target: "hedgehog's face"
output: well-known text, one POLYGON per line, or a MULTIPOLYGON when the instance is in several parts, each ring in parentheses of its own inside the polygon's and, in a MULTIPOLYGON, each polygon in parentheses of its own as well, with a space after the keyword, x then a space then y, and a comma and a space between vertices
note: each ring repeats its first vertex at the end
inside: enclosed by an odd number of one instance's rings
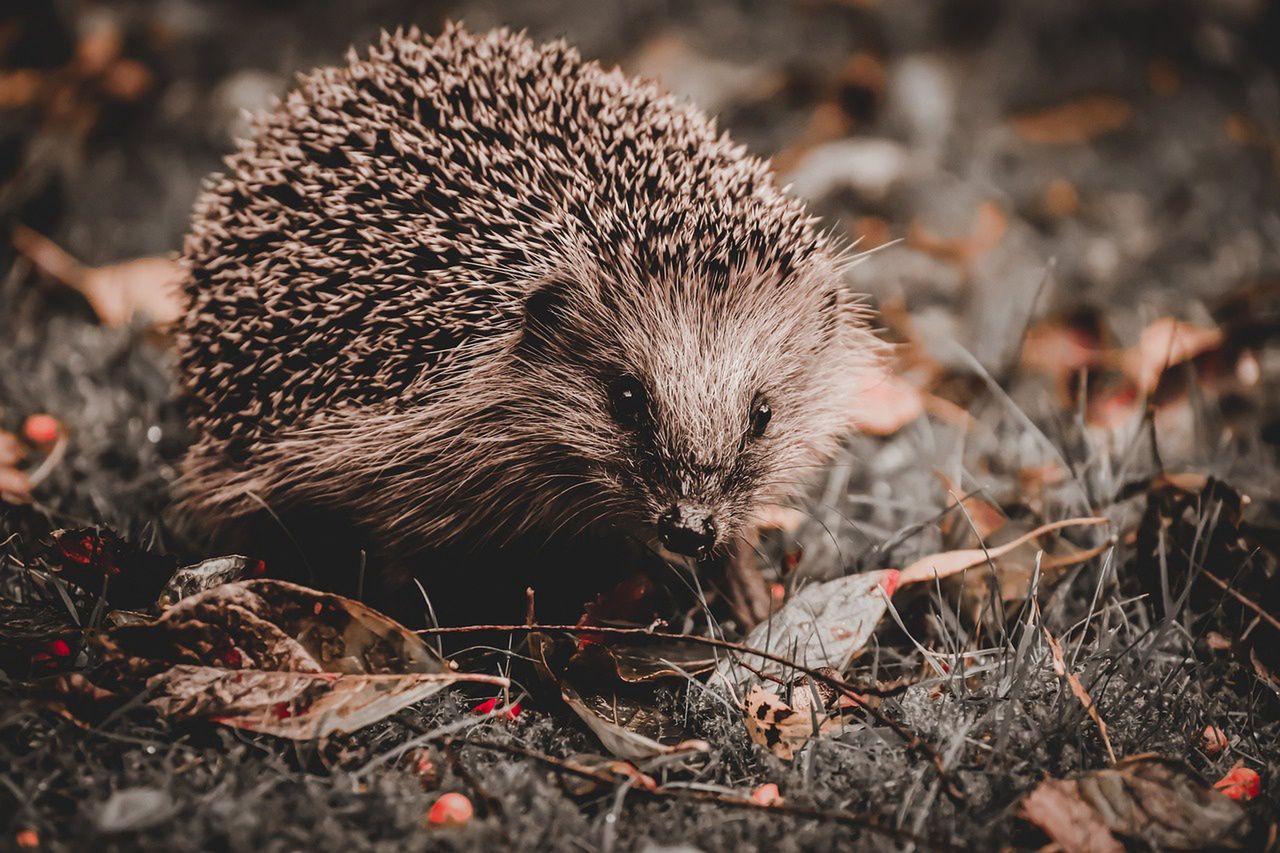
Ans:
POLYGON ((656 536, 669 551, 700 558, 729 543, 760 507, 783 500, 845 428, 855 360, 867 356, 850 350, 851 337, 840 326, 853 322, 830 287, 795 288, 783 294, 773 284, 697 291, 672 286, 606 291, 569 283, 556 292, 542 290, 530 300, 522 354, 544 413, 542 437, 580 476, 594 483, 610 510, 609 522, 656 536))

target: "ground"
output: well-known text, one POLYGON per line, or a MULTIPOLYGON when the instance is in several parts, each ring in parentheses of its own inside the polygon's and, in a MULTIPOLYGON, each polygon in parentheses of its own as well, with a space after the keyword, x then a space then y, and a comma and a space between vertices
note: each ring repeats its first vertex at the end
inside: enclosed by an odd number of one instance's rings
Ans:
MULTIPOLYGON (((893 374, 859 415, 864 427, 798 506, 762 533, 762 568, 784 591, 855 573, 905 567, 926 554, 1003 542, 1046 521, 1102 515, 1109 523, 1037 540, 1047 551, 1033 585, 1034 546, 953 579, 903 592, 847 675, 851 684, 887 686, 878 708, 785 761, 750 741, 738 710, 696 686, 658 697, 684 736, 706 739, 710 753, 643 769, 679 796, 649 797, 638 783, 581 788, 540 759, 499 751, 502 743, 557 760, 604 755, 602 744, 558 701, 533 685, 516 720, 475 718, 469 693, 449 690, 356 734, 300 743, 156 715, 143 696, 88 720, 31 684, 31 667, 6 652, 0 690, 0 847, 222 849, 653 849, 897 849, 912 844, 981 849, 1040 847, 1048 838, 1021 814, 1023 798, 1044 780, 1100 770, 1118 759, 1152 752, 1182 762, 1209 784, 1240 764, 1262 778, 1237 841, 1255 850, 1274 844, 1280 765, 1278 502, 1280 243, 1280 90, 1277 73, 1280 10, 1259 0, 778 2, 711 2, 216 3, 209 0, 160 0, 137 4, 35 3, 0 24, 0 232, 43 234, 91 268, 177 250, 198 185, 244 126, 239 110, 265 107, 298 70, 339 60, 344 49, 396 24, 527 27, 536 38, 567 36, 587 54, 651 76, 710 111, 750 150, 775 157, 778 171, 832 231, 867 252, 847 277, 868 296, 896 349, 893 374), (371 766, 410 740, 461 719, 476 723, 451 743, 429 737, 437 779, 423 779, 415 753, 371 766), (444 790, 466 793, 479 813, 462 829, 427 828, 423 817, 444 790), (792 811, 743 808, 693 798, 697 791, 742 797, 773 782, 792 811), (1046 628, 1106 724, 1107 739, 1052 664, 1046 628), (1095 557, 1055 566, 1055 557, 1097 547, 1095 557), (886 833, 859 830, 850 815, 875 817, 886 833), (1204 740, 1207 726, 1226 735, 1222 750, 1204 740)), ((68 438, 65 454, 41 470, 27 503, 0 504, 0 583, 7 598, 43 603, 30 574, 54 529, 106 526, 142 548, 189 563, 206 556, 174 534, 164 511, 185 443, 168 341, 140 318, 112 326, 65 279, 4 241, 0 249, 0 431, 23 436, 30 414, 52 413, 68 438)), ((27 432, 21 469, 30 475, 46 457, 27 432)))

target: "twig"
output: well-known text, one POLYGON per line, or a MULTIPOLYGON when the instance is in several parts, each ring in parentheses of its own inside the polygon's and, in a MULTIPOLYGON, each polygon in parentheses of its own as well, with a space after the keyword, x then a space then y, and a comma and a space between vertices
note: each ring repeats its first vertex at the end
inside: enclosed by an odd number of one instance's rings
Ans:
POLYGON ((889 728, 905 741, 908 750, 930 761, 945 784, 944 789, 953 801, 964 801, 967 797, 946 768, 939 753, 916 733, 865 701, 866 695, 878 695, 875 689, 853 686, 825 672, 799 664, 788 658, 749 647, 743 644, 715 638, 658 631, 649 627, 625 628, 607 626, 555 625, 542 624, 506 625, 484 625, 440 627, 419 630, 414 633, 430 635, 490 632, 511 633, 522 631, 556 631, 617 636, 646 637, 655 639, 698 644, 758 657, 793 669, 829 686, 855 702, 881 724, 889 728))
MULTIPOLYGON (((761 811, 793 817, 831 821, 860 828, 898 840, 937 850, 955 850, 953 846, 921 837, 900 829, 882 824, 874 817, 841 811, 831 811, 785 804, 763 805, 751 799, 689 788, 663 786, 651 787, 638 785, 631 789, 637 794, 653 799, 684 800, 713 803, 721 806, 761 811)), ((618 783, 618 777, 572 761, 559 758, 516 745, 474 738, 466 740, 467 745, 527 758, 561 772, 611 787, 618 783)))
POLYGON ((1201 574, 1235 598, 1242 604, 1253 611, 1264 621, 1280 632, 1280 620, 1269 613, 1258 604, 1239 592, 1226 581, 1206 570, 1202 570, 1201 574))

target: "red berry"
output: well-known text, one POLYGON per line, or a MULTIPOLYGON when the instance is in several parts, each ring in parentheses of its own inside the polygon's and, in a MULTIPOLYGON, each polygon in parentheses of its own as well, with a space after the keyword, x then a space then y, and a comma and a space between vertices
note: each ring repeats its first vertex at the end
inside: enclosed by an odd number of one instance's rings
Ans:
POLYGON ((465 824, 472 818, 474 811, 471 801, 464 795, 455 792, 451 792, 442 795, 431 807, 428 814, 428 823, 433 826, 461 826, 465 824))
POLYGON ((751 799, 756 803, 763 806, 770 806, 780 804, 783 799, 777 785, 773 783, 766 783, 755 788, 751 795, 751 799))
POLYGON ((51 415, 40 413, 27 417, 23 426, 23 433, 27 440, 38 445, 51 444, 57 441, 61 431, 61 424, 51 415))
POLYGON ((1248 800, 1257 796, 1261 790, 1261 780, 1259 774, 1249 768, 1238 766, 1233 768, 1221 779, 1215 784, 1214 788, 1233 800, 1248 800))

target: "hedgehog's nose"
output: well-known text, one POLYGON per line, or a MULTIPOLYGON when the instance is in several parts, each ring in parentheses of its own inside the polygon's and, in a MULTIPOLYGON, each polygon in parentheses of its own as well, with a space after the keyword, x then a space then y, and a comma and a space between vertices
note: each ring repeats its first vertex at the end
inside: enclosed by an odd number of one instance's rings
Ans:
POLYGON ((674 552, 697 558, 706 557, 716 542, 717 530, 712 513, 706 509, 685 504, 677 504, 665 511, 658 519, 658 533, 665 547, 674 552))

